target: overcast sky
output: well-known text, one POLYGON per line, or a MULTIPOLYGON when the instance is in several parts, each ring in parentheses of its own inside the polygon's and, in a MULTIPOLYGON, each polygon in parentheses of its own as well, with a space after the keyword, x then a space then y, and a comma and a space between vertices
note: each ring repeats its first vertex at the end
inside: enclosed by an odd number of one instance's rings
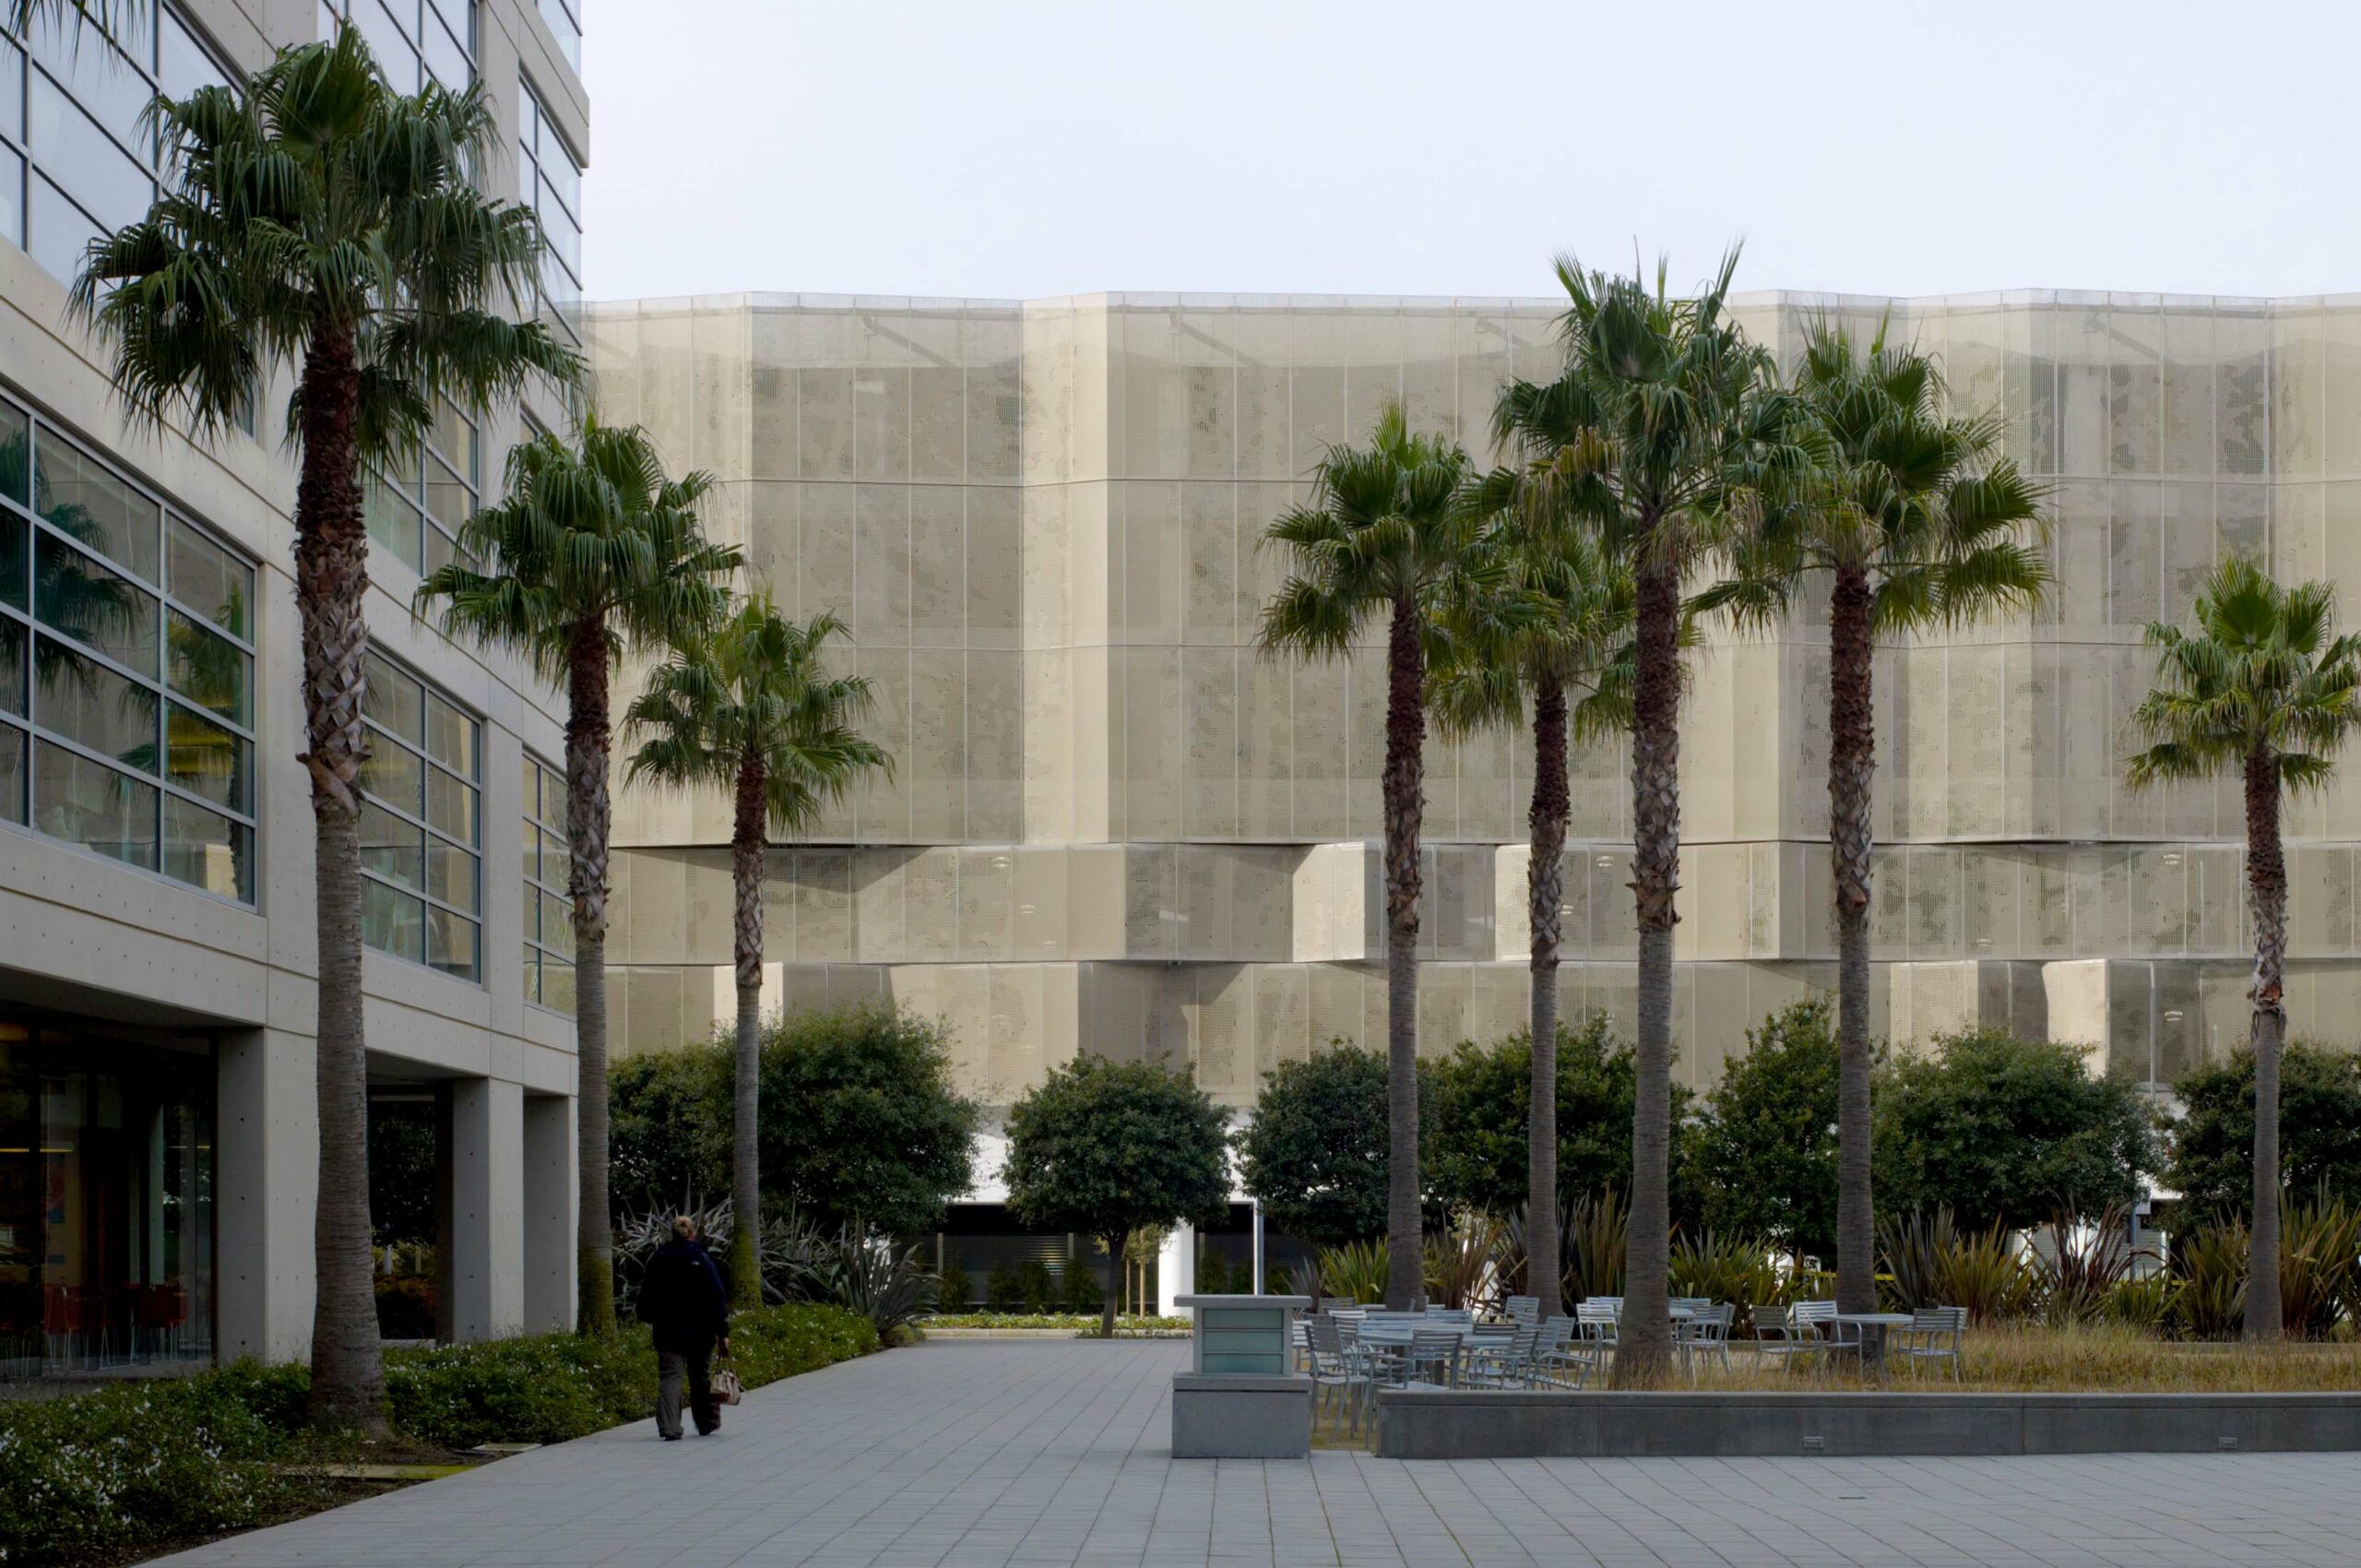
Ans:
POLYGON ((1006 0, 588 0, 584 55, 594 115, 586 254, 592 299, 757 291, 1024 297, 1109 290, 1457 294, 1545 294, 1551 254, 1572 248, 1595 266, 1668 252, 1677 282, 1702 275, 1728 241, 1746 241, 1739 286, 1911 294, 2035 286, 2264 295, 2361 290, 2360 5, 2285 0, 1990 0, 1938 6, 1915 0, 1652 0, 1396 4, 1389 0, 1105 0, 1068 5, 1006 0))

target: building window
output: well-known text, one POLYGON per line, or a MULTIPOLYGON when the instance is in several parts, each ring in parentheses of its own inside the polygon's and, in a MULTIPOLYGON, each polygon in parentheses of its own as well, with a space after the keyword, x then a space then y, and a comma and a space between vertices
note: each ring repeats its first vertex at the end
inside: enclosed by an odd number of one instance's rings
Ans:
POLYGON ((320 0, 320 37, 333 38, 337 18, 350 16, 390 85, 399 93, 415 94, 429 77, 456 92, 474 79, 475 9, 474 0, 320 0))
POLYGON ((473 982, 481 980, 481 723, 436 690, 374 651, 368 655, 364 711, 371 755, 362 767, 363 940, 371 946, 473 982))
POLYGON ((437 416, 420 450, 402 459, 374 465, 364 486, 364 510, 371 537, 415 572, 425 576, 459 557, 457 535, 480 505, 480 432, 475 422, 446 399, 436 399, 437 416))
POLYGON ((245 904, 255 900, 253 564, 146 490, 11 400, 0 398, 0 816, 92 852, 245 904))
POLYGON ((155 1363, 207 1361, 213 1354, 216 1063, 209 1043, 180 1039, 124 1039, 104 1024, 42 1020, 13 1013, 0 1017, 0 1380, 91 1373, 155 1363))
POLYGON ((567 840, 564 833, 565 794, 562 774, 528 754, 522 763, 523 820, 522 827, 524 994, 527 1000, 569 1016, 575 1012, 574 953, 567 840))
POLYGON ((529 83, 520 80, 520 202, 533 208, 541 220, 545 242, 540 278, 541 313, 570 340, 579 343, 583 232, 579 220, 582 173, 580 164, 548 119, 529 83))
POLYGON ((582 26, 578 18, 582 0, 539 0, 540 12, 555 39, 565 60, 578 75, 581 69, 582 26))
POLYGON ((0 35, 0 237, 22 247, 53 278, 71 282, 92 239, 146 218, 155 197, 159 148, 140 121, 156 94, 184 98, 201 86, 226 84, 227 77, 192 28, 169 6, 160 9, 154 0, 134 0, 122 6, 111 32, 83 21, 68 5, 41 7, 19 40, 0 35))

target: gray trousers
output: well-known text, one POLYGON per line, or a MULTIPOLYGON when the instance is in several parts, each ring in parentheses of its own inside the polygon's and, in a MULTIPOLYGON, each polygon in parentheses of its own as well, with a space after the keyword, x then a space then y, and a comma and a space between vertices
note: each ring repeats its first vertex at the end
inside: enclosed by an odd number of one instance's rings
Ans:
POLYGON ((659 1380, 657 1420, 660 1433, 667 1438, 682 1436, 682 1384, 685 1376, 693 1418, 699 1434, 710 1433, 719 1426, 718 1412, 712 1396, 709 1367, 712 1346, 709 1341, 686 1351, 664 1350, 658 1351, 659 1380))

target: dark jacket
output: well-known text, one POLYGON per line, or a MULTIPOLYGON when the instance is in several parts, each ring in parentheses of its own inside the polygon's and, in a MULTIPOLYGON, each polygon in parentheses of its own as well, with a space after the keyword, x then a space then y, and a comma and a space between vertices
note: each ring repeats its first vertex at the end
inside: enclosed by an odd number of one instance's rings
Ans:
POLYGON ((638 1317, 652 1327, 657 1349, 688 1353, 728 1333, 727 1294, 717 1266, 701 1243, 674 1237, 660 1245, 648 1265, 639 1295, 638 1317))

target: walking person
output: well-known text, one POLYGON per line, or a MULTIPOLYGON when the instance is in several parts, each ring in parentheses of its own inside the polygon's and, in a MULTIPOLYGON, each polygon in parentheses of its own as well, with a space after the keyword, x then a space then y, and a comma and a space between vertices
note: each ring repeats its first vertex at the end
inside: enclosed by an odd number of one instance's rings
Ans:
POLYGON ((710 1363, 716 1348, 724 1359, 730 1354, 727 1293, 716 1265, 697 1236, 696 1221, 684 1214, 672 1220, 673 1237, 660 1245, 648 1265, 639 1298, 638 1314, 652 1328, 659 1375, 657 1421, 664 1441, 681 1440, 683 1378, 698 1434, 709 1435, 719 1427, 719 1414, 712 1393, 710 1363))

